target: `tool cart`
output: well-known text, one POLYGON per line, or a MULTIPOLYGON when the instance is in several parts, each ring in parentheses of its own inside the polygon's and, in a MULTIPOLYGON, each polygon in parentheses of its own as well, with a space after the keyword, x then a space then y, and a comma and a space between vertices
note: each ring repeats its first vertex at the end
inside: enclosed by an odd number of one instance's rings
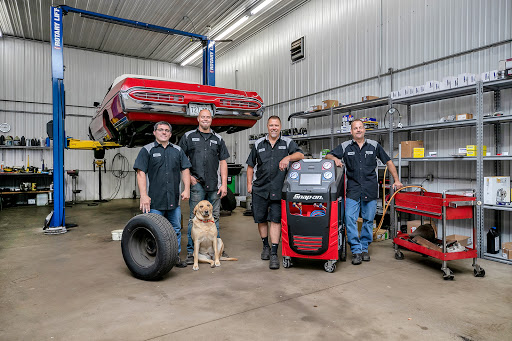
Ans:
POLYGON ((485 271, 477 263, 475 216, 476 197, 474 189, 457 189, 453 190, 446 190, 441 193, 426 192, 425 190, 410 192, 404 192, 396 193, 395 198, 395 210, 399 212, 403 212, 441 220, 442 221, 441 230, 442 235, 441 246, 438 251, 433 247, 428 247, 417 243, 411 240, 409 234, 400 232, 399 223, 397 230, 396 235, 393 239, 396 259, 400 260, 404 259, 404 254, 399 250, 399 246, 409 250, 413 251, 442 260, 442 266, 443 278, 446 280, 453 280, 454 276, 452 271, 447 266, 447 262, 453 260, 473 258, 474 277, 485 277, 485 271), (460 251, 448 252, 447 247, 446 232, 447 220, 454 220, 456 219, 472 219, 472 247, 466 247, 460 251), (460 192, 472 193, 472 196, 449 194, 447 193, 462 193, 460 192))

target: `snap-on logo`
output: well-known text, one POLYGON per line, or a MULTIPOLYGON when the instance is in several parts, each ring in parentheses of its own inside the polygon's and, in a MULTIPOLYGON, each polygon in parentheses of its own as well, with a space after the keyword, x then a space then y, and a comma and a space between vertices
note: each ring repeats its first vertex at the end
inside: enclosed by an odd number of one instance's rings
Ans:
POLYGON ((295 194, 293 198, 295 200, 314 200, 323 199, 323 196, 321 195, 307 195, 295 194))

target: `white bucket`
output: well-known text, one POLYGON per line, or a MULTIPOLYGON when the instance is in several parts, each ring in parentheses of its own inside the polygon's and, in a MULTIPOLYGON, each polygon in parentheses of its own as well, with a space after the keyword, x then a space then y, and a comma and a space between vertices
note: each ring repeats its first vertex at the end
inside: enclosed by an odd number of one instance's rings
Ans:
POLYGON ((112 236, 112 240, 116 241, 120 241, 122 238, 123 229, 117 229, 119 230, 115 230, 111 231, 112 236))

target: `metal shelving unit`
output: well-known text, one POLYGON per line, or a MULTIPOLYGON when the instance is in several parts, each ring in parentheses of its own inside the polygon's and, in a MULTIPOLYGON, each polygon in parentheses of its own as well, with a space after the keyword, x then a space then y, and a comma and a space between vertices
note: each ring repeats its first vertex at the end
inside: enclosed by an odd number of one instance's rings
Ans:
MULTIPOLYGON (((494 93, 494 106, 496 111, 500 111, 501 101, 501 95, 500 90, 505 89, 512 88, 512 79, 502 80, 484 83, 480 82, 474 85, 404 98, 392 100, 392 104, 399 104, 407 106, 407 114, 410 118, 411 110, 411 105, 421 104, 434 101, 447 100, 463 96, 476 95, 476 118, 462 121, 436 123, 419 125, 415 125, 404 127, 399 131, 430 130, 448 128, 457 128, 463 126, 476 126, 477 144, 478 150, 482 150, 483 142, 483 126, 487 124, 494 124, 496 127, 496 145, 497 151, 499 151, 500 141, 500 136, 499 123, 512 121, 512 115, 492 117, 484 117, 483 106, 483 93, 493 91, 494 93)), ((477 157, 460 157, 452 156, 448 157, 400 158, 398 164, 400 169, 402 161, 413 162, 475 161, 476 161, 476 179, 477 187, 476 191, 477 201, 483 202, 483 163, 489 161, 493 161, 498 164, 495 168, 495 172, 499 173, 499 165, 499 161, 508 161, 512 160, 512 156, 484 156, 480 153, 477 157)), ((477 242, 480 257, 505 263, 512 264, 512 260, 504 259, 495 255, 491 255, 483 252, 484 222, 484 210, 489 210, 497 212, 502 211, 512 211, 512 207, 493 205, 479 205, 476 210, 477 242)))
MULTIPOLYGON (((334 115, 349 114, 355 111, 385 106, 403 105, 407 106, 407 122, 410 122, 411 112, 411 106, 437 101, 448 100, 466 96, 476 96, 476 118, 462 121, 444 122, 438 122, 416 125, 410 125, 400 128, 393 127, 393 114, 389 115, 389 128, 384 128, 367 131, 367 135, 382 135, 389 134, 390 154, 393 155, 393 139, 394 133, 467 127, 476 127, 477 145, 480 151, 483 145, 483 125, 495 124, 496 140, 496 151, 500 153, 500 123, 507 122, 512 122, 512 115, 500 116, 495 117, 491 116, 484 117, 483 106, 484 99, 483 94, 487 92, 494 92, 494 107, 496 112, 501 109, 501 90, 512 88, 512 78, 484 83, 480 82, 473 85, 396 99, 385 97, 370 101, 354 103, 315 112, 300 112, 291 114, 288 118, 307 119, 309 133, 309 119, 330 116, 330 123, 331 133, 311 136, 295 136, 294 139, 300 141, 331 139, 331 149, 334 148, 334 138, 343 137, 349 137, 351 133, 334 133, 334 115)), ((483 202, 483 162, 495 161, 495 172, 500 173, 500 161, 512 161, 512 156, 486 156, 480 155, 474 157, 462 157, 452 156, 399 159, 398 166, 399 171, 402 166, 402 161, 413 162, 432 162, 469 161, 476 162, 476 179, 477 187, 476 191, 477 201, 483 202)), ((491 256, 483 252, 484 210, 499 212, 512 211, 512 207, 487 205, 479 205, 476 210, 478 256, 510 264, 512 264, 512 260, 507 260, 500 257, 491 256)), ((390 214, 393 221, 394 209, 392 204, 390 214)))

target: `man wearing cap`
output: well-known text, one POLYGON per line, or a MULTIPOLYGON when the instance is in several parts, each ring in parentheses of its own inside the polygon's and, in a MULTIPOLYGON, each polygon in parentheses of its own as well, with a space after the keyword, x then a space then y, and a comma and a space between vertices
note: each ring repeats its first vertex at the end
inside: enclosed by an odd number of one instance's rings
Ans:
POLYGON ((180 173, 185 187, 181 193, 181 200, 187 200, 190 196, 190 174, 189 169, 191 165, 188 159, 183 151, 180 147, 169 142, 172 133, 171 126, 168 122, 160 121, 154 125, 154 130, 155 142, 145 145, 140 151, 138 155, 133 168, 137 173, 137 182, 140 193, 140 208, 143 213, 153 213, 161 215, 168 219, 176 233, 178 241, 178 260, 176 266, 181 268, 187 266, 186 262, 180 260, 179 255, 181 248, 181 219, 180 198, 180 173))

